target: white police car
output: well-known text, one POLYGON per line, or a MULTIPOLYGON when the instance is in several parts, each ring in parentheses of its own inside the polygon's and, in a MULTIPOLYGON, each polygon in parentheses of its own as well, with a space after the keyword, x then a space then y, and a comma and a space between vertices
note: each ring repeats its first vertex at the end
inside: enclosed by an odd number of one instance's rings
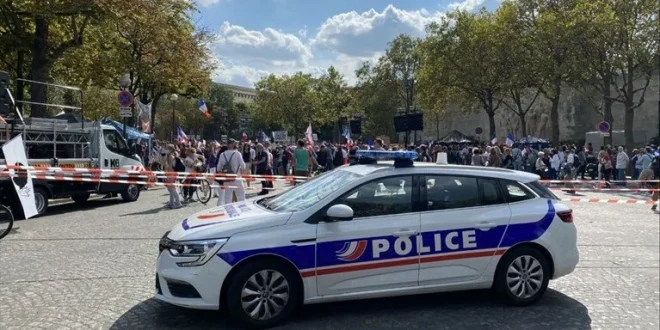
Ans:
POLYGON ((533 303, 543 295, 550 279, 556 279, 573 271, 579 259, 571 209, 540 184, 536 175, 504 169, 412 163, 409 152, 379 152, 369 156, 396 158, 395 163, 345 166, 326 173, 279 195, 210 209, 184 219, 161 239, 156 278, 156 298, 175 305, 199 309, 226 309, 234 320, 247 327, 258 328, 268 327, 284 322, 299 305, 335 301, 446 291, 493 288, 511 303, 521 305, 533 303))

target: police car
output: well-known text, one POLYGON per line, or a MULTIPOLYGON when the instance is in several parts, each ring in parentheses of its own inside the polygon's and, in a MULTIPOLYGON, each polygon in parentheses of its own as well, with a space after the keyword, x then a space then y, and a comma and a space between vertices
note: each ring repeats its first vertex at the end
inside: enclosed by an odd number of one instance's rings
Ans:
POLYGON ((572 273, 579 259, 572 210, 540 183, 537 175, 507 169, 413 163, 416 153, 404 152, 367 152, 360 155, 361 159, 389 158, 395 161, 344 166, 314 178, 281 194, 209 209, 184 219, 161 239, 156 278, 156 298, 175 305, 198 309, 225 309, 233 320, 248 328, 266 328, 285 322, 299 305, 327 302, 448 291, 493 288, 513 305, 527 305, 539 300, 546 290, 548 281, 572 273))

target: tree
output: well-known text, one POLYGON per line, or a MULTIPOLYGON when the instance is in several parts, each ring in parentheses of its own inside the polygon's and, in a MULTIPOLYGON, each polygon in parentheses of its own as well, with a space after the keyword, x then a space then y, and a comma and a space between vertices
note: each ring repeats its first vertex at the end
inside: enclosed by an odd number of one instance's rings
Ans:
POLYGON ((551 141, 559 144, 560 134, 558 110, 563 84, 569 81, 571 75, 575 74, 572 70, 579 68, 570 61, 575 57, 577 40, 581 37, 571 23, 574 15, 580 15, 575 10, 576 0, 519 0, 514 3, 518 6, 520 21, 526 30, 530 31, 530 42, 526 45, 534 58, 538 59, 539 77, 542 78, 541 94, 551 102, 550 114, 551 130, 552 134, 551 141))
POLYGON ((378 136, 386 136, 391 137, 396 135, 393 122, 393 119, 403 101, 400 93, 393 93, 393 91, 400 91, 402 87, 400 82, 396 79, 384 58, 380 58, 377 64, 372 66, 369 62, 363 63, 361 67, 355 71, 358 81, 355 87, 352 91, 352 98, 353 102, 351 104, 352 112, 362 114, 363 136, 374 138, 378 136))
POLYGON ((263 78, 255 84, 257 91, 257 97, 254 104, 255 108, 249 118, 263 120, 270 125, 283 127, 292 132, 296 138, 301 136, 309 123, 318 126, 323 125, 333 118, 325 109, 321 109, 317 106, 319 97, 315 89, 315 79, 310 75, 299 72, 293 75, 284 75, 279 77, 272 74, 263 78))
MULTIPOLYGON (((318 97, 316 106, 320 109, 321 112, 329 114, 330 118, 328 123, 338 123, 339 118, 351 115, 349 107, 351 100, 351 96, 348 90, 348 86, 343 75, 338 72, 333 66, 330 66, 325 74, 315 81, 315 90, 318 97)), ((338 124, 334 130, 336 140, 340 140, 340 128, 338 124)))
POLYGON ((536 102, 541 92, 544 81, 539 69, 539 64, 534 54, 527 45, 531 43, 531 32, 520 22, 518 8, 512 2, 506 2, 495 11, 496 32, 502 39, 507 41, 508 52, 509 56, 502 59, 509 70, 508 78, 503 89, 502 104, 516 115, 520 122, 522 136, 528 136, 526 117, 536 102))
POLYGON ((433 23, 426 27, 428 36, 421 44, 421 68, 418 76, 422 94, 427 104, 442 104, 446 99, 446 95, 454 95, 462 105, 476 103, 488 114, 490 135, 496 137, 495 113, 500 107, 503 93, 510 75, 509 64, 506 60, 511 54, 505 40, 498 36, 494 14, 483 10, 476 14, 457 11, 449 14, 448 19, 440 23, 433 23))

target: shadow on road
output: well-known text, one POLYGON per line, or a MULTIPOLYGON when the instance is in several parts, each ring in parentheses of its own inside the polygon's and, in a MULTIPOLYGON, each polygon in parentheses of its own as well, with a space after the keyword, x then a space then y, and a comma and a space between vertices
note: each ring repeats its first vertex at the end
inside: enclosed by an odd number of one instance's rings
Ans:
MULTIPOLYGON (((557 291, 549 289, 544 298, 535 305, 527 307, 512 307, 504 304, 489 291, 472 291, 377 299, 304 306, 294 320, 276 329, 404 329, 409 330, 416 329, 507 329, 516 330, 539 329, 591 329, 591 320, 585 305, 557 291)), ((123 315, 111 325, 112 330, 139 329, 238 329, 228 322, 225 315, 219 312, 190 310, 169 305, 150 298, 135 306, 123 315)))
POLYGON ((120 198, 104 199, 100 198, 98 199, 93 199, 89 200, 85 203, 81 204, 76 203, 72 201, 50 206, 49 207, 45 215, 46 216, 51 216, 63 214, 68 212, 77 211, 82 211, 94 209, 98 209, 104 207, 111 206, 122 203, 124 202, 120 198))

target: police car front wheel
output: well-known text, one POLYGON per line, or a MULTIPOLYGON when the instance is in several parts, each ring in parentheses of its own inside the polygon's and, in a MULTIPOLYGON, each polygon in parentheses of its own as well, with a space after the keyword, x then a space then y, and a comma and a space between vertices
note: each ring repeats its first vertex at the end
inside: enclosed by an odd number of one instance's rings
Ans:
POLYGON ((514 305, 529 305, 539 300, 547 289, 550 275, 550 269, 548 260, 541 252, 534 248, 525 246, 518 248, 504 255, 500 262, 496 273, 495 284, 495 289, 509 302, 514 305))
POLYGON ((232 276, 226 299, 228 312, 233 319, 242 326, 255 329, 268 328, 284 322, 290 317, 300 301, 299 296, 301 289, 298 276, 290 268, 275 260, 265 260, 257 263, 246 264, 232 276))

